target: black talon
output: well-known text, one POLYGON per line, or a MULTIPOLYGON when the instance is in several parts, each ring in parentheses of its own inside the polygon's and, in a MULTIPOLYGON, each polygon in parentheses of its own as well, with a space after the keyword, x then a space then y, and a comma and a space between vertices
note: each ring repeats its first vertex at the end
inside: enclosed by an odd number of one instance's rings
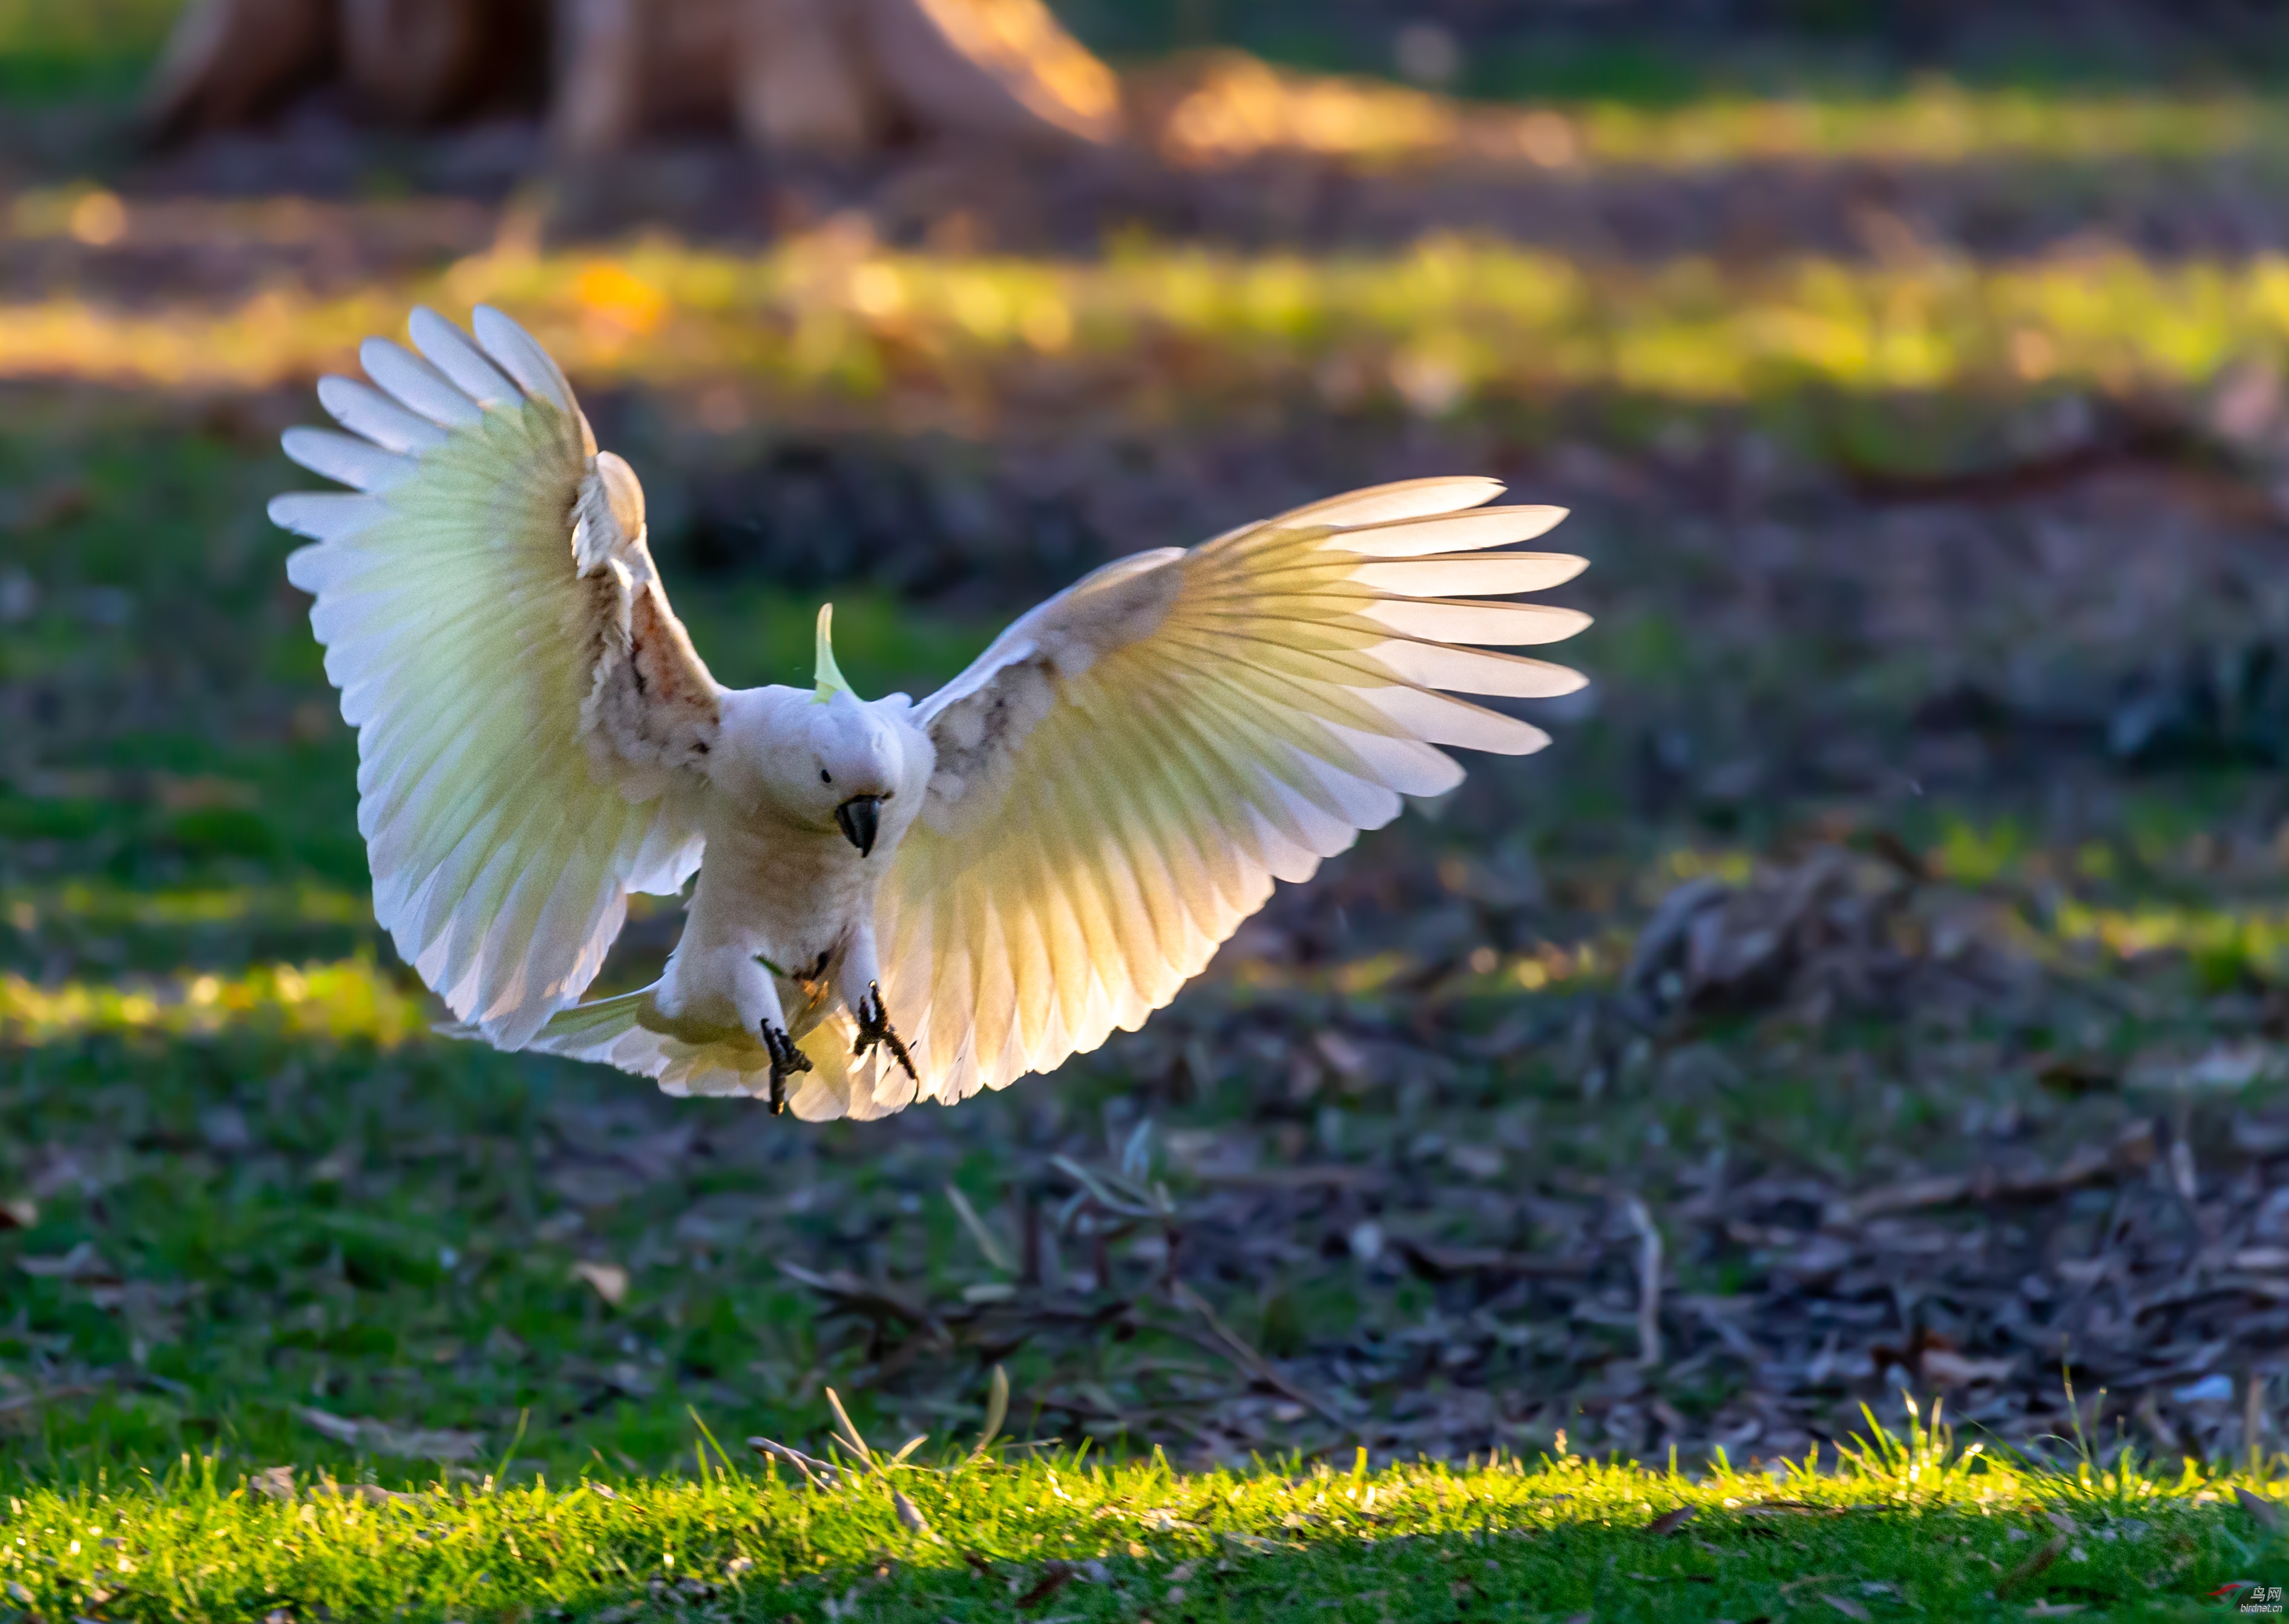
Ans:
POLYGON ((786 1108, 786 1082, 789 1075, 810 1072, 814 1063, 795 1044, 786 1031, 766 1022, 761 1028, 762 1038, 770 1060, 769 1103, 773 1114, 783 1114, 786 1108))
POLYGON ((886 1046, 908 1077, 919 1083, 919 1077, 905 1047, 889 1023, 877 982, 869 982, 868 991, 858 1009, 858 1036, 852 1053, 854 1058, 864 1058, 878 1043, 886 1046))

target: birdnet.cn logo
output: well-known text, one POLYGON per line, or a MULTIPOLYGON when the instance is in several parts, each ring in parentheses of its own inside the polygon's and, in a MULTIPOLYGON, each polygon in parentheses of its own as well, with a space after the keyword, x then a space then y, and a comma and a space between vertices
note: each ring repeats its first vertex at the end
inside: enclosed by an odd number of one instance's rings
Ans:
POLYGON ((2284 1587, 2279 1585, 2245 1584, 2242 1586, 2227 1587, 2227 1592, 2239 1588, 2238 1611, 2245 1614, 2281 1614, 2284 1611, 2284 1587))

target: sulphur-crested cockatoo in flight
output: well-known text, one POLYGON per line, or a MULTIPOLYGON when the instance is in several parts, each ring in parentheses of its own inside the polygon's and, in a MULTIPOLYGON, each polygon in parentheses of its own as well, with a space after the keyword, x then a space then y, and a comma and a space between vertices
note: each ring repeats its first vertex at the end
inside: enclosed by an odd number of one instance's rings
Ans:
POLYGON ((283 437, 289 457, 355 492, 280 496, 273 521, 312 540, 288 561, 359 743, 359 811, 380 924, 473 1038, 615 1064, 676 1094, 762 1095, 808 1119, 881 1117, 921 1098, 951 1103, 1092 1049, 1166 1003, 1272 891, 1464 775, 1440 744, 1519 755, 1546 744, 1538 728, 1446 694, 1556 697, 1583 681, 1565 667, 1466 645, 1539 645, 1587 624, 1576 610, 1485 599, 1556 586, 1583 568, 1577 557, 1494 548, 1543 534, 1563 509, 1484 506, 1502 487, 1487 478, 1423 479, 1341 495, 1185 548, 1160 548, 1113 561, 1016 620, 970 667, 929 698, 862 700, 838 673, 820 610, 815 688, 718 686, 671 609, 647 542, 642 488, 627 462, 599 449, 562 370, 513 321, 479 306, 471 337, 428 310, 411 316, 413 352, 377 338, 361 351, 371 384, 327 377, 318 397, 347 434, 297 427, 283 437), (682 934, 660 980, 638 991, 583 1003, 634 893, 676 894, 697 871, 682 934))

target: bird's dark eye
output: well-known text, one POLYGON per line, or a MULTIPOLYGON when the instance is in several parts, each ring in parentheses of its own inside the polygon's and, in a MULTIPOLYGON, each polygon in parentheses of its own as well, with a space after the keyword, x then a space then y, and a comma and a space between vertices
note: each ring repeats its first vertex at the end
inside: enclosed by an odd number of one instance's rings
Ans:
POLYGON ((831 784, 832 780, 831 774, 828 770, 822 768, 820 771, 821 783, 831 784))

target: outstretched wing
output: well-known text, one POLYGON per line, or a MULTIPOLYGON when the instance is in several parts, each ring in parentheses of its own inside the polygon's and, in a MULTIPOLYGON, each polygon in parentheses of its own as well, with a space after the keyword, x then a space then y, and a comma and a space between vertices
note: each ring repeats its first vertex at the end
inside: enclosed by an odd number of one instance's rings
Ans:
POLYGON ((702 848, 692 805, 720 721, 719 691, 667 604, 645 542, 641 488, 625 462, 597 449, 563 375, 531 338, 497 311, 475 312, 476 341, 427 309, 411 318, 417 354, 374 338, 360 353, 373 386, 327 377, 319 399, 349 434, 298 427, 283 436, 289 457, 358 493, 282 495, 269 507, 273 521, 313 540, 288 559, 289 579, 315 598, 311 621, 360 746, 359 827, 368 844, 377 915, 403 957, 459 1015, 501 1047, 518 1047, 592 981, 623 921, 629 891, 674 892, 698 865, 702 848))
POLYGON ((1568 637, 1588 622, 1574 609, 1480 600, 1559 585, 1584 567, 1575 556, 1485 549, 1539 536, 1565 516, 1556 507, 1480 507, 1502 488, 1484 479, 1416 481, 1351 493, 1232 532, 1194 549, 1149 552, 1108 565, 1014 623, 971 668, 919 708, 938 752, 928 800, 886 878, 876 918, 887 1004, 922 1071, 919 1095, 951 1103, 1090 1049, 1162 1005, 1268 897, 1274 879, 1299 881, 1414 797, 1450 790, 1464 775, 1439 744, 1523 754, 1549 742, 1534 726, 1437 691, 1543 697, 1575 690, 1585 680, 1567 668, 1462 645, 1533 645, 1568 637))

